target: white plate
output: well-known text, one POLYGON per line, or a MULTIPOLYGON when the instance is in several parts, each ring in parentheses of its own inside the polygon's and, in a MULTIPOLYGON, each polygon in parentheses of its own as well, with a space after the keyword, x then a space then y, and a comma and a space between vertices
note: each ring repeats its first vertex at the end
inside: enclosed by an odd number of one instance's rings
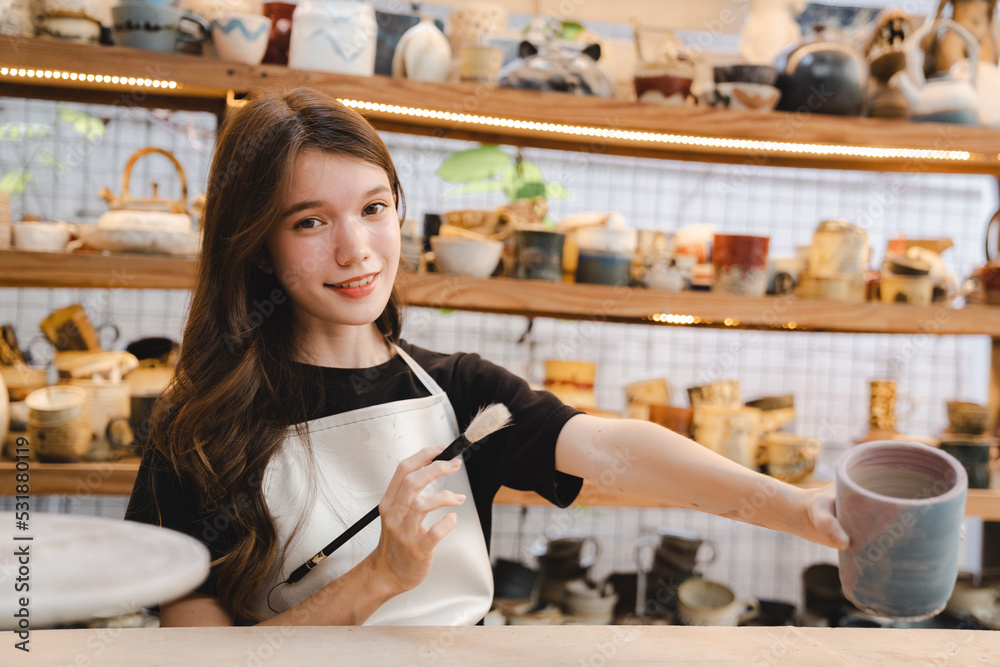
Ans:
POLYGON ((201 238, 199 233, 191 232, 187 233, 154 231, 137 229, 103 229, 99 227, 79 225, 77 232, 85 246, 98 250, 107 250, 117 252, 131 252, 174 255, 194 255, 199 252, 201 238))
POLYGON ((201 542, 185 534, 147 524, 107 518, 45 513, 32 510, 26 522, 26 530, 17 529, 14 512, 0 512, 0 535, 4 548, 0 560, 0 629, 11 630, 17 626, 21 594, 15 592, 15 581, 24 566, 30 589, 22 594, 29 599, 30 624, 34 629, 129 613, 139 608, 178 598, 196 588, 208 575, 210 558, 208 550, 201 542), (27 550, 27 555, 19 558, 14 552, 27 550))

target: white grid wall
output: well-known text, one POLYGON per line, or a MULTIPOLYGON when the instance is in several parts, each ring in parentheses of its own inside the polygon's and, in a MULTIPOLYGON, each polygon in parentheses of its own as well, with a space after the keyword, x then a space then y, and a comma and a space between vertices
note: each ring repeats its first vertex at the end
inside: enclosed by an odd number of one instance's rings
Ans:
MULTIPOLYGON (((537 319, 526 336, 527 320, 521 317, 409 309, 403 334, 411 342, 444 352, 473 351, 537 383, 541 360, 569 356, 598 362, 597 405, 616 412, 624 409, 623 383, 655 374, 669 379, 675 403, 686 404, 686 387, 712 379, 739 378, 745 398, 793 393, 797 410, 796 432, 823 436, 826 473, 838 454, 866 427, 867 380, 877 377, 893 377, 916 407, 900 418, 901 431, 930 436, 945 425, 944 402, 951 399, 986 400, 990 345, 985 337, 818 334, 708 330, 537 319)), ((719 232, 770 235, 772 256, 791 256, 796 246, 807 245, 818 221, 842 216, 867 228, 877 262, 888 240, 902 231, 912 237, 951 237, 956 244, 944 256, 959 279, 983 263, 982 242, 986 222, 996 206, 995 183, 986 177, 870 173, 673 162, 524 149, 523 156, 539 164, 548 179, 568 186, 574 197, 550 203, 554 218, 589 210, 620 210, 630 227, 670 230, 696 222, 712 223, 719 232)), ((105 185, 118 195, 123 167, 134 150, 150 144, 172 150, 187 171, 191 196, 204 190, 214 124, 212 115, 67 105, 108 119, 106 137, 81 150, 81 138, 64 127, 39 143, 0 141, 0 173, 31 163, 35 176, 25 197, 12 200, 13 220, 25 213, 76 222, 94 222, 106 206, 95 194, 105 185), (64 173, 37 163, 41 149, 73 167, 64 173)), ((688 527, 717 543, 720 555, 705 573, 733 585, 739 594, 800 601, 798 572, 811 562, 835 561, 835 552, 796 538, 694 512, 667 510, 530 508, 521 540, 520 557, 529 563, 528 546, 544 533, 575 532, 597 535, 605 548, 593 574, 634 570, 633 545, 638 536, 662 526, 688 527)), ((123 332, 115 347, 144 336, 180 336, 189 296, 185 290, 0 289, 0 323, 13 322, 23 344, 38 336, 37 323, 55 308, 82 302, 95 323, 114 322, 123 332)), ((445 198, 449 186, 433 173, 449 153, 472 144, 401 135, 386 135, 406 191, 409 216, 422 219, 424 213, 503 204, 499 194, 445 198)), ((56 103, 0 98, 0 123, 50 122, 59 109, 56 103)), ((518 558, 519 509, 496 507, 492 550, 495 557, 518 558)), ((124 498, 79 497, 47 500, 48 510, 122 516, 124 498)), ((159 182, 161 196, 176 197, 177 178, 168 162, 153 156, 139 162, 132 183, 159 182)))

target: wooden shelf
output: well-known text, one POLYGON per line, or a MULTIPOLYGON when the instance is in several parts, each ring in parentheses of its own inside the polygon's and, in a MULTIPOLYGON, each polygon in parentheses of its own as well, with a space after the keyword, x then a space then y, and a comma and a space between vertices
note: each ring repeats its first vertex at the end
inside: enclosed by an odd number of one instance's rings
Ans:
POLYGON ((632 156, 755 165, 887 171, 1000 174, 1000 130, 890 120, 787 113, 764 114, 696 107, 668 107, 617 100, 456 84, 433 84, 381 76, 359 77, 297 70, 275 65, 250 66, 202 57, 9 36, 0 41, 0 67, 157 79, 177 82, 176 88, 166 90, 45 78, 0 75, 5 95, 92 102, 205 110, 224 114, 227 96, 258 88, 283 89, 304 85, 318 87, 340 98, 384 106, 362 111, 379 129, 469 140, 632 156), (969 153, 965 159, 949 160, 910 156, 874 157, 864 151, 875 148, 969 153), (533 126, 506 127, 483 119, 503 119, 595 129, 594 133, 550 131, 533 126), (813 153, 808 145, 852 147, 830 154, 813 153), (399 113, 399 107, 445 113, 449 115, 399 113), (618 136, 615 132, 648 133, 657 137, 618 136))
MULTIPOLYGON (((30 462, 31 495, 70 495, 81 496, 104 495, 130 495, 139 465, 138 459, 124 459, 112 462, 78 463, 65 464, 30 462)), ((639 497, 612 494, 603 491, 590 482, 585 482, 574 507, 601 507, 666 508, 672 505, 639 497)), ((1000 490, 969 489, 965 513, 969 516, 977 516, 990 521, 1000 520, 1000 490)), ((548 501, 533 492, 518 491, 503 487, 496 496, 494 504, 526 506, 549 505, 548 501)), ((13 495, 15 486, 15 464, 10 461, 0 461, 0 495, 13 495)))
POLYGON ((57 253, 22 251, 16 250, 0 250, 0 286, 5 287, 82 288, 189 289, 193 287, 195 279, 196 259, 189 257, 116 253, 57 253))
POLYGON ((647 289, 500 279, 483 280, 439 274, 407 275, 401 283, 400 292, 405 303, 416 306, 521 315, 661 325, 652 316, 664 314, 697 317, 700 323, 691 325, 727 328, 863 333, 985 335, 1000 336, 1000 307, 970 306, 962 309, 873 302, 851 303, 803 299, 791 296, 750 297, 691 291, 673 292, 647 289))
MULTIPOLYGON (((698 292, 673 292, 644 289, 503 279, 482 280, 443 274, 400 274, 400 293, 404 303, 412 306, 505 314, 659 325, 668 323, 652 319, 662 314, 697 317, 697 326, 722 328, 817 332, 960 335, 986 335, 1000 337, 1000 307, 970 306, 961 309, 872 302, 854 303, 801 299, 786 296, 750 297, 698 292)), ((190 289, 194 284, 196 259, 134 254, 52 253, 0 250, 0 287, 38 287, 190 289)))

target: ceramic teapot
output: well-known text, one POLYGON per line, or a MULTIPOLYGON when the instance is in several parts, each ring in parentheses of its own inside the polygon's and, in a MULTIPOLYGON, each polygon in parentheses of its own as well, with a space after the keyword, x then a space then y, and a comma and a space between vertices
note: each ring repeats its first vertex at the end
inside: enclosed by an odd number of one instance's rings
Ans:
POLYGON ((901 92, 906 99, 912 120, 977 125, 979 120, 979 97, 975 87, 979 55, 978 44, 969 32, 953 21, 941 19, 934 21, 927 21, 911 34, 904 45, 906 56, 906 67, 891 77, 889 86, 901 92), (950 30, 963 37, 970 55, 966 79, 949 74, 927 80, 924 75, 924 53, 920 45, 924 38, 938 29, 950 30))
POLYGON ((500 73, 499 86, 521 89, 563 92, 609 98, 614 97, 614 85, 598 64, 601 53, 600 44, 592 44, 580 50, 573 50, 569 47, 562 47, 550 42, 543 44, 540 48, 528 41, 522 41, 519 48, 519 57, 503 67, 500 73))
POLYGON ((978 100, 978 109, 979 123, 984 126, 1000 127, 1000 69, 994 64, 980 60, 976 63, 967 58, 955 63, 949 71, 951 77, 970 81, 974 79, 978 100))
POLYGON ((824 25, 815 25, 813 37, 786 48, 780 53, 775 63, 779 73, 776 85, 782 92, 776 109, 796 112, 801 111, 839 115, 857 116, 864 114, 866 92, 870 75, 869 64, 861 52, 846 42, 829 35, 824 25))

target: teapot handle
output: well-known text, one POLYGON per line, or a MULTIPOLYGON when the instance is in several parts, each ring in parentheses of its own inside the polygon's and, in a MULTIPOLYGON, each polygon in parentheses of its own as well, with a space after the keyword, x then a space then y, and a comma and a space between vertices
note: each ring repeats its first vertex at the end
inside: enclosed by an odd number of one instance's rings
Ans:
POLYGON ((950 30, 965 42, 967 55, 969 62, 969 80, 972 86, 976 87, 980 46, 975 37, 962 25, 952 20, 939 18, 935 20, 928 19, 908 37, 903 47, 906 54, 906 62, 907 72, 914 83, 918 86, 922 86, 926 81, 923 70, 925 55, 920 45, 924 38, 929 34, 939 29, 950 30))
MULTIPOLYGON (((990 242, 990 235, 995 224, 1000 226, 1000 209, 991 218, 988 224, 985 236, 985 250, 987 263, 992 264, 995 258, 992 256, 990 242)), ((1000 238, 998 238, 998 244, 1000 244, 1000 238)))
POLYGON ((146 147, 139 150, 131 156, 126 166, 122 180, 122 190, 121 199, 128 200, 131 198, 129 189, 131 170, 140 157, 153 153, 158 153, 165 156, 171 161, 178 172, 181 184, 181 208, 180 213, 187 213, 188 192, 187 187, 186 175, 181 165, 174 155, 168 151, 157 147, 146 147))

